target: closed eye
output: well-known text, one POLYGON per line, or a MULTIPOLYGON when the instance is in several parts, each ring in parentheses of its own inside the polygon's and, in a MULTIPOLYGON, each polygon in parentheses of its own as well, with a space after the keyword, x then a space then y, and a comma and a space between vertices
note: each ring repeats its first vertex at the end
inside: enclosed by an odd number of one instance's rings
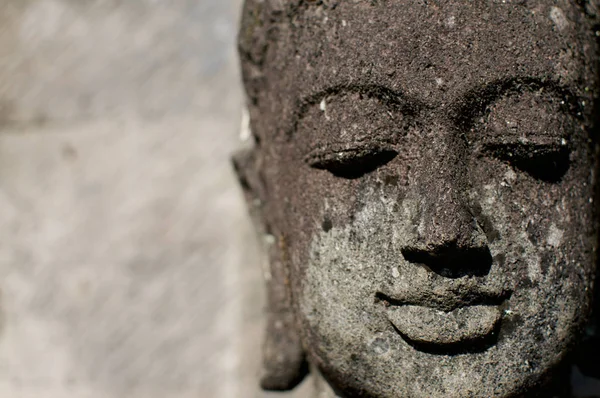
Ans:
POLYGON ((484 144, 484 152, 498 159, 507 163, 512 167, 528 174, 532 177, 538 180, 550 183, 559 183, 570 167, 570 151, 567 145, 551 144, 536 144, 513 143, 509 144, 484 144))
POLYGON ((321 150, 317 150, 310 153, 305 160, 312 168, 326 170, 335 176, 347 179, 355 179, 373 171, 389 162, 397 156, 397 152, 389 148, 373 145, 352 148, 321 150))

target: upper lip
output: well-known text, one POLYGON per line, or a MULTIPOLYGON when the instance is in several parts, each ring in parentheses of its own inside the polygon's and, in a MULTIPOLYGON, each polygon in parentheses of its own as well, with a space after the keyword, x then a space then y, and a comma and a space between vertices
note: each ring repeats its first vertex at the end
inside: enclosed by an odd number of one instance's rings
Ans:
POLYGON ((500 306, 511 297, 512 291, 504 289, 500 290, 495 290, 480 288, 474 289, 461 289, 456 292, 448 289, 439 291, 425 289, 423 290, 413 289, 391 295, 383 292, 377 292, 374 299, 379 302, 383 302, 386 306, 398 306, 411 305, 427 307, 446 312, 450 312, 456 309, 469 306, 483 305, 488 306, 500 306))

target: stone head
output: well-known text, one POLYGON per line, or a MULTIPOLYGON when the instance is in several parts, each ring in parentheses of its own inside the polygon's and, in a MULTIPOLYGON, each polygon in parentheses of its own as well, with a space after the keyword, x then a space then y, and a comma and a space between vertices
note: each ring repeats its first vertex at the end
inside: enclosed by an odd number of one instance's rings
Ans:
POLYGON ((598 90, 596 9, 591 2, 566 0, 388 1, 384 0, 310 1, 246 0, 240 36, 240 51, 254 148, 236 159, 237 170, 267 243, 270 265, 268 274, 269 316, 263 385, 274 390, 293 387, 301 378, 309 362, 340 396, 393 397, 504 396, 538 391, 560 373, 590 329, 596 262, 598 216, 596 211, 598 147, 594 107, 598 90))

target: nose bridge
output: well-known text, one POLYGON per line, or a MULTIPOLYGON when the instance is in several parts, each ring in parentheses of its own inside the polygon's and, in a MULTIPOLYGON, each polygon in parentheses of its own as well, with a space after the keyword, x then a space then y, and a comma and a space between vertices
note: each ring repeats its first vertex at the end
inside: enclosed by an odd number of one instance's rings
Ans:
POLYGON ((427 181, 421 187, 420 198, 422 206, 421 217, 418 230, 419 240, 431 250, 437 247, 462 246, 467 243, 474 231, 475 226, 473 217, 465 200, 463 191, 464 187, 460 180, 450 173, 440 170, 432 170, 432 174, 427 177, 427 181))
POLYGON ((402 242, 401 253, 408 263, 421 264, 431 271, 444 277, 455 278, 466 276, 485 276, 490 271, 493 261, 484 232, 477 223, 471 211, 467 198, 468 181, 466 164, 462 160, 466 150, 460 139, 442 131, 429 130, 431 136, 423 140, 423 146, 419 151, 420 157, 413 170, 411 194, 418 204, 409 222, 405 224, 408 228, 402 242))
POLYGON ((415 189, 421 209, 419 216, 417 231, 417 247, 430 252, 452 247, 467 247, 475 245, 479 246, 486 242, 480 242, 484 237, 473 216, 468 204, 466 194, 467 185, 466 172, 466 167, 461 160, 462 151, 458 143, 452 142, 452 138, 447 135, 438 136, 431 140, 432 145, 423 152, 422 166, 416 173, 415 189))

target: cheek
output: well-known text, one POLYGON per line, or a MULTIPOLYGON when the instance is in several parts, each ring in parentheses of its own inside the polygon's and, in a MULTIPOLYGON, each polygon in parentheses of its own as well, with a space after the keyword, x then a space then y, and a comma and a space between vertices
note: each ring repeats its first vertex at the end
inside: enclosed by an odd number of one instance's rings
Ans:
POLYGON ((481 171, 474 174, 472 186, 469 196, 478 222, 486 233, 490 247, 493 253, 504 256, 503 261, 504 268, 514 270, 516 262, 525 259, 528 265, 528 277, 533 282, 540 277, 540 259, 542 252, 562 246, 565 228, 569 226, 570 210, 563 208, 561 200, 564 196, 556 186, 549 186, 517 173, 510 166, 484 161, 488 167, 478 167, 481 171))
POLYGON ((376 235, 375 231, 388 225, 392 214, 399 207, 395 205, 401 201, 402 186, 399 182, 397 174, 386 170, 377 170, 360 178, 348 179, 334 176, 327 171, 312 169, 302 162, 298 161, 293 164, 281 166, 283 176, 277 186, 285 186, 286 190, 280 194, 280 203, 286 203, 286 210, 282 218, 287 226, 286 231, 293 231, 296 236, 302 235, 302 245, 307 246, 312 236, 321 233, 327 234, 333 229, 348 229, 353 245, 360 245, 367 235, 376 235))
POLYGON ((340 349, 339 345, 357 346, 369 348, 374 336, 389 330, 389 325, 382 313, 374 310, 374 292, 380 289, 382 282, 386 277, 383 273, 390 254, 390 243, 381 237, 390 235, 383 233, 389 224, 386 220, 386 205, 374 199, 354 216, 354 222, 343 225, 333 226, 326 231, 318 231, 313 235, 310 243, 301 293, 298 298, 301 318, 308 324, 310 334, 318 337, 312 339, 317 346, 315 350, 327 353, 330 361, 335 363, 337 355, 343 357, 345 352, 355 352, 356 349, 349 350, 340 349), (330 342, 336 342, 336 346, 329 347, 330 342))
POLYGON ((506 164, 489 162, 479 166, 475 176, 486 176, 482 178, 474 177, 470 196, 478 221, 488 236, 490 249, 496 260, 497 272, 508 274, 513 285, 515 305, 532 314, 544 314, 548 323, 562 313, 563 319, 572 320, 588 300, 587 295, 594 266, 593 246, 592 207, 589 201, 591 191, 584 176, 577 176, 576 170, 561 182, 552 184, 539 181, 523 173, 516 172, 506 164), (580 183, 574 183, 575 176, 580 183))
POLYGON ((384 192, 385 188, 376 184, 365 185, 356 190, 352 201, 346 202, 341 197, 330 197, 313 216, 315 224, 322 220, 327 225, 319 229, 315 229, 310 241, 309 249, 308 266, 318 270, 323 278, 332 280, 339 279, 339 285, 352 286, 354 291, 373 292, 375 288, 379 287, 388 264, 398 262, 393 236, 395 227, 398 222, 396 215, 399 201, 384 192))

